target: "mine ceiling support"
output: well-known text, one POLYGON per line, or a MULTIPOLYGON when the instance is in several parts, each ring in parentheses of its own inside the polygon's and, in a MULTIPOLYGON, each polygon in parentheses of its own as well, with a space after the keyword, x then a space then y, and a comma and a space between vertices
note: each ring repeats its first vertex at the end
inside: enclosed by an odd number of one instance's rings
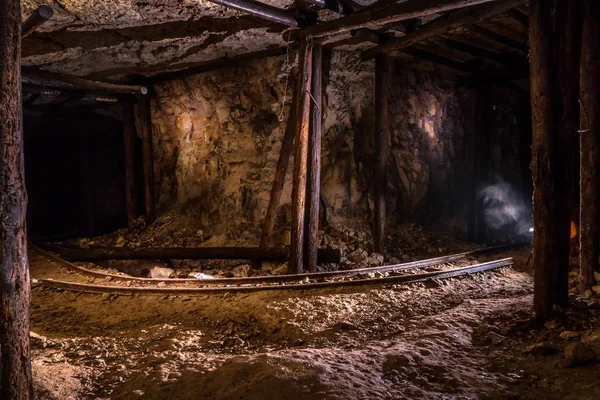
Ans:
POLYGON ((137 199, 135 165, 135 140, 136 134, 134 112, 134 104, 130 102, 124 102, 122 105, 123 129, 124 143, 124 149, 125 189, 125 202, 128 225, 129 229, 133 229, 135 219, 137 216, 137 199))
POLYGON ((306 212, 307 218, 306 231, 306 264, 310 272, 316 272, 317 262, 317 253, 319 245, 318 235, 319 227, 320 180, 321 172, 321 150, 322 128, 322 46, 318 44, 313 45, 312 68, 311 99, 311 116, 308 149, 308 170, 306 204, 306 212))
POLYGON ((289 273, 302 273, 304 266, 304 249, 305 241, 304 235, 305 219, 307 172, 307 164, 310 118, 310 113, 312 69, 312 58, 313 40, 301 35, 300 42, 298 72, 296 97, 296 133, 295 138, 292 204, 291 239, 290 249, 289 268, 289 273))
POLYGON ((598 245, 600 241, 600 193, 598 186, 600 179, 600 55, 597 50, 600 45, 600 2, 593 0, 585 0, 584 13, 581 64, 581 102, 580 165, 581 178, 580 184, 580 289, 582 294, 593 286, 595 281, 594 271, 598 270, 598 262, 600 255, 600 250, 598 245))
POLYGON ((135 117, 136 121, 136 127, 141 136, 143 145, 142 150, 143 161, 144 181, 145 205, 145 212, 147 223, 153 222, 156 216, 155 195, 154 173, 153 140, 151 118, 151 103, 149 95, 139 95, 139 102, 136 107, 135 117))
POLYGON ((579 119, 577 104, 581 35, 578 7, 565 0, 531 0, 530 5, 530 31, 531 65, 530 69, 532 116, 532 161, 534 236, 534 308, 538 320, 546 320, 552 316, 554 304, 564 306, 568 298, 568 273, 572 192, 573 145, 579 119))
POLYGON ((390 133, 389 120, 389 93, 391 82, 392 66, 392 62, 388 55, 381 54, 376 55, 375 88, 375 136, 374 185, 374 219, 373 228, 374 248, 377 253, 384 254, 385 248, 386 197, 387 177, 386 169, 389 150, 390 133))
POLYGON ((29 340, 30 293, 30 281, 28 263, 26 227, 25 223, 27 199, 24 176, 21 81, 21 9, 19 0, 0 0, 0 188, 0 300, 0 399, 33 399, 33 394, 29 340))

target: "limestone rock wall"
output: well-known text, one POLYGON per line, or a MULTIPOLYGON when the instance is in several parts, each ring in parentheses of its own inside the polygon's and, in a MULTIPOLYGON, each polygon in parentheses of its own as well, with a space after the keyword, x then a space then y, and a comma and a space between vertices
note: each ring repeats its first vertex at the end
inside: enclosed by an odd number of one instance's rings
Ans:
MULTIPOLYGON (((205 231, 226 235, 228 239, 238 239, 242 235, 256 239, 269 199, 269 194, 289 109, 294 74, 287 80, 290 62, 283 56, 253 62, 247 65, 210 72, 156 86, 157 96, 153 103, 153 124, 155 143, 155 168, 159 208, 163 212, 182 213, 199 222, 205 231), (285 92, 288 96, 282 119, 281 101, 285 92)), ((464 153, 469 134, 464 124, 468 117, 468 92, 456 89, 455 80, 428 73, 398 68, 394 78, 390 108, 392 133, 390 158, 388 166, 388 196, 390 223, 400 223, 410 219, 427 222, 464 211, 456 206, 464 196, 463 182, 466 178, 464 153)), ((372 208, 372 183, 374 115, 374 62, 362 62, 357 52, 333 51, 326 66, 322 182, 322 222, 337 228, 355 224, 368 227, 372 208)), ((291 206, 291 162, 276 229, 284 229, 288 223, 291 206)))

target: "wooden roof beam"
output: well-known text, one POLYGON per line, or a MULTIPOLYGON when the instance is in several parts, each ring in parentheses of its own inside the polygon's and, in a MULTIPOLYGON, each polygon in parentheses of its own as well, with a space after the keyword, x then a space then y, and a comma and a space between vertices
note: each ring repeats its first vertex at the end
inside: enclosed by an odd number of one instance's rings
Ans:
POLYGON ((281 9, 258 2, 250 0, 208 0, 211 2, 256 16, 273 22, 292 27, 300 27, 300 22, 296 17, 281 9))
POLYGON ((525 44, 512 39, 506 37, 488 29, 475 24, 474 23, 471 27, 473 31, 483 36, 488 38, 526 54, 528 54, 529 50, 529 46, 525 44))
POLYGON ((344 33, 349 31, 374 25, 382 25, 430 15, 439 13, 474 6, 480 4, 501 1, 499 0, 421 0, 419 1, 408 1, 394 4, 381 8, 366 9, 360 12, 354 13, 344 18, 321 24, 311 26, 305 29, 305 35, 315 38, 344 33))
POLYGON ((52 8, 48 6, 42 5, 36 9, 32 15, 25 20, 22 24, 22 35, 21 33, 22 39, 35 31, 52 17, 54 12, 52 8))
POLYGON ((518 5, 525 3, 527 0, 508 0, 465 9, 457 11, 446 16, 441 17, 425 25, 419 29, 402 37, 390 40, 364 52, 363 51, 362 59, 370 59, 374 57, 379 53, 384 53, 398 49, 402 49, 431 38, 445 33, 452 29, 481 20, 487 19, 496 15, 501 14, 518 5))
POLYGON ((528 15, 516 8, 515 8, 508 11, 508 15, 509 15, 515 20, 522 24, 525 28, 529 28, 529 19, 528 15))
POLYGON ((97 81, 89 80, 74 76, 54 73, 46 71, 36 70, 22 66, 22 83, 38 86, 42 86, 46 88, 63 89, 84 89, 97 90, 107 92, 125 94, 148 94, 148 88, 141 86, 116 84, 97 81))

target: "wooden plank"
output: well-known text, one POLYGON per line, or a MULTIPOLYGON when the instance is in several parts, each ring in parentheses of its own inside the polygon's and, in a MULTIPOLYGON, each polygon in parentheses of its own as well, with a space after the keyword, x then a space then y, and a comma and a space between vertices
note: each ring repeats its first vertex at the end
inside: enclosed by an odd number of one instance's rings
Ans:
POLYGON ((140 134, 143 142, 142 152, 143 158, 144 182, 145 204, 145 212, 147 223, 153 222, 156 217, 155 194, 154 172, 153 143, 151 119, 151 106, 149 96, 139 96, 139 103, 135 108, 136 128, 140 134))
POLYGON ((375 122, 376 126, 375 135, 375 150, 374 185, 374 224, 373 228, 374 248, 377 253, 384 254, 385 250, 386 197, 387 177, 387 161, 389 150, 390 133, 389 118, 389 100, 392 70, 392 63, 389 57, 385 55, 379 55, 376 57, 375 86, 375 122))
POLYGON ((598 270, 598 262, 600 255, 600 249, 597 245, 600 241, 600 192, 597 187, 600 180, 600 54, 597 50, 600 46, 600 3, 594 0, 586 0, 584 4, 581 70, 581 121, 582 131, 580 135, 580 172, 581 176, 580 189, 580 293, 584 293, 595 284, 594 272, 598 270))
POLYGON ((299 63, 297 84, 300 88, 297 92, 298 98, 296 112, 296 132, 294 158, 294 174, 292 198, 291 244, 290 248, 289 273, 302 273, 304 266, 304 239, 306 188, 308 141, 310 120, 310 92, 312 72, 312 55, 313 41, 302 36, 300 40, 299 63))
POLYGON ((381 25, 416 18, 421 18, 430 15, 500 0, 421 0, 419 1, 408 1, 390 5, 386 7, 380 7, 370 8, 333 21, 308 27, 304 31, 307 36, 314 38, 344 33, 356 29, 368 27, 374 25, 381 25))
POLYGON ((447 16, 441 17, 413 32, 398 38, 387 40, 376 47, 363 52, 362 59, 370 59, 379 53, 405 48, 440 35, 464 25, 487 19, 496 15, 501 14, 514 7, 523 4, 527 0, 510 0, 490 4, 486 4, 457 11, 447 16))
POLYGON ((124 155, 125 161, 124 165, 125 175, 125 200, 127 220, 129 229, 133 229, 137 213, 137 199, 135 165, 135 142, 136 132, 135 128, 134 107, 134 103, 122 103, 124 147, 124 155))
POLYGON ((42 5, 37 8, 32 14, 32 15, 25 20, 22 25, 22 38, 26 37, 38 29, 42 25, 50 19, 53 15, 53 10, 50 6, 42 5))
POLYGON ((321 163, 322 114, 322 46, 316 44, 313 46, 312 69, 311 96, 311 117, 308 148, 308 176, 306 208, 307 218, 307 236, 306 254, 307 258, 306 262, 309 272, 316 272, 317 264, 317 252, 320 244, 318 239, 319 221, 320 189, 321 163))
POLYGON ((24 178, 23 135, 22 119, 21 70, 21 9, 19 0, 0 0, 0 174, 0 213, 2 220, 0 227, 0 363, 0 399, 21 399, 26 400, 34 398, 32 382, 29 331, 30 301, 31 297, 27 245, 26 222, 27 197, 24 178))

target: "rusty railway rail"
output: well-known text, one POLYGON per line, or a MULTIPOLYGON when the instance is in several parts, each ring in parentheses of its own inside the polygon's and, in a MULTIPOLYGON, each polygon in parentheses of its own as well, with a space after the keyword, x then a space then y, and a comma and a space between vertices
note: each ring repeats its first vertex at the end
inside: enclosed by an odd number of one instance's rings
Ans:
POLYGON ((337 271, 309 274, 204 280, 192 279, 162 279, 140 278, 104 273, 83 268, 32 246, 32 250, 76 274, 92 278, 97 278, 113 282, 113 284, 82 283, 40 278, 39 282, 44 286, 59 289, 91 293, 110 293, 122 295, 145 294, 179 294, 183 295, 232 292, 252 292, 266 290, 304 290, 347 286, 380 285, 417 282, 430 279, 444 279, 487 271, 512 265, 512 257, 473 265, 437 271, 412 274, 400 274, 408 271, 437 266, 464 260, 471 256, 481 255, 506 250, 506 247, 484 249, 401 264, 345 271, 337 271), (124 282, 129 282, 130 286, 123 285, 124 282), (396 275, 387 276, 391 273, 396 275))

